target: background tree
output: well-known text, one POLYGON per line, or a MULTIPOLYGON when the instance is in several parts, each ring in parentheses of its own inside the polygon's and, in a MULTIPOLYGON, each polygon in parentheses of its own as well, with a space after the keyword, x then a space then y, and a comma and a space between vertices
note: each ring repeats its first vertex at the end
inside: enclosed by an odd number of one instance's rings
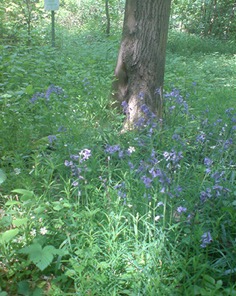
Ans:
POLYGON ((224 39, 235 39, 236 29, 236 17, 235 19, 236 4, 235 0, 197 0, 193 1, 185 0, 173 0, 172 11, 172 26, 175 28, 186 31, 190 33, 198 34, 202 36, 212 36, 224 39))
POLYGON ((125 107, 127 116, 124 129, 132 128, 139 123, 140 118, 144 117, 144 106, 147 106, 151 112, 158 115, 159 120, 162 116, 162 90, 163 88, 166 48, 171 0, 145 0, 126 0, 122 39, 115 71, 115 76, 116 80, 113 85, 113 93, 115 100, 119 102, 125 101, 122 106, 125 107))

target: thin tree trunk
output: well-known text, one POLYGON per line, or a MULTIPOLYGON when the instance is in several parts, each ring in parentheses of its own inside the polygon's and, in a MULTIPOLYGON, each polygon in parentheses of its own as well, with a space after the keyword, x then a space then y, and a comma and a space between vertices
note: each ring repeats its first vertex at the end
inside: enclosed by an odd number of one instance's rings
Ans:
POLYGON ((110 20, 109 5, 109 0, 105 0, 105 6, 106 16, 107 22, 106 31, 106 35, 109 36, 110 34, 110 20))
POLYGON ((127 0, 126 3, 122 39, 115 71, 115 76, 116 80, 113 84, 113 96, 118 104, 125 100, 127 106, 126 111, 127 116, 124 128, 127 129, 133 128, 140 118, 144 116, 142 109, 143 104, 147 106, 151 112, 157 115, 160 120, 162 117, 162 94, 164 79, 165 60, 167 39, 171 0, 127 0))

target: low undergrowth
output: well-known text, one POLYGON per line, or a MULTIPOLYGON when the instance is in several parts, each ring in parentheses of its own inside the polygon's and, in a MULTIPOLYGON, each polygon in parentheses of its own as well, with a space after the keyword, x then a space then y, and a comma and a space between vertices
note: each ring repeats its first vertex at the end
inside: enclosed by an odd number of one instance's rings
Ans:
MULTIPOLYGON (((168 52, 167 63, 165 101, 165 118, 161 129, 152 115, 147 125, 138 130, 127 133, 120 133, 124 116, 109 108, 108 96, 118 43, 116 39, 93 36, 73 38, 68 41, 71 46, 62 45, 57 50, 46 47, 27 47, 2 46, 0 110, 1 114, 0 159, 0 203, 1 207, 0 266, 0 295, 205 295, 236 295, 235 279, 236 273, 236 232, 235 152, 236 116, 233 69, 235 57, 230 54, 214 53, 184 55, 180 52, 168 52)), ((146 105, 142 109, 147 112, 146 105)))

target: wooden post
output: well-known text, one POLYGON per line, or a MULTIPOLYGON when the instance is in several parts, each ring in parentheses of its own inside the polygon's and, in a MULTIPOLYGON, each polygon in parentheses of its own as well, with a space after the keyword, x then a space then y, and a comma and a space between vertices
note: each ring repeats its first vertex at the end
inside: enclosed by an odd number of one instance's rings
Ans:
POLYGON ((55 11, 53 10, 51 11, 51 15, 52 29, 52 47, 55 47, 55 11))

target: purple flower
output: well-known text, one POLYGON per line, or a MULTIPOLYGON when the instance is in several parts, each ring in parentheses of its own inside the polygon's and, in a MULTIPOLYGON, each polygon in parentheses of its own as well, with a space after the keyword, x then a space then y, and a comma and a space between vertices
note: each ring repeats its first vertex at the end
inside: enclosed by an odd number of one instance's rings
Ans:
POLYGON ((70 155, 70 158, 73 160, 78 161, 80 157, 78 156, 80 155, 70 155))
POLYGON ((105 153, 106 152, 111 154, 115 154, 113 153, 120 151, 120 146, 118 145, 112 145, 114 146, 110 145, 106 145, 105 153))
POLYGON ((180 206, 177 208, 177 212, 180 213, 182 213, 187 211, 187 208, 180 206))
POLYGON ((128 107, 128 103, 125 101, 124 100, 121 104, 122 108, 123 108, 123 112, 126 114, 128 114, 128 109, 129 111, 128 107))
POLYGON ((162 175, 162 173, 160 169, 151 168, 149 171, 149 172, 152 176, 154 178, 163 176, 162 175))
POLYGON ((202 242, 200 246, 203 248, 204 248, 213 241, 213 240, 209 231, 207 232, 206 232, 201 236, 201 240, 202 242))
POLYGON ((63 126, 61 126, 58 128, 58 132, 66 132, 67 130, 67 128, 63 126))
POLYGON ((144 127, 145 123, 145 118, 144 117, 140 117, 135 123, 135 127, 139 129, 142 129, 140 128, 144 127))
POLYGON ((215 183, 219 183, 222 179, 223 175, 224 177, 225 171, 220 172, 222 173, 216 172, 211 175, 211 176, 215 181, 215 183))
POLYGON ((164 152, 163 155, 165 159, 168 163, 167 167, 175 168, 179 167, 179 163, 180 161, 183 157, 182 152, 177 152, 173 149, 172 148, 171 152, 164 152))
POLYGON ((43 93, 37 92, 37 94, 36 92, 30 100, 30 101, 33 105, 37 100, 41 98, 45 98, 45 94, 43 93))
POLYGON ((151 179, 148 177, 145 176, 141 177, 141 178, 143 182, 146 187, 146 188, 150 188, 151 187, 152 179, 151 179))
POLYGON ((224 150, 226 150, 233 144, 233 140, 234 139, 230 138, 225 141, 223 146, 224 150))
POLYGON ((54 141, 58 140, 56 139, 58 138, 54 135, 49 135, 48 138, 49 144, 52 145, 54 141))
POLYGON ((90 158, 91 154, 91 150, 87 149, 82 149, 84 150, 81 150, 79 154, 80 156, 80 163, 81 163, 90 158))
POLYGON ((73 166, 73 162, 71 161, 65 160, 64 165, 67 167, 73 166))
POLYGON ((197 136, 196 141, 199 142, 204 142, 206 138, 206 134, 202 133, 204 132, 199 132, 201 133, 197 136))
POLYGON ((204 160, 204 164, 208 167, 212 165, 213 163, 214 162, 210 159, 206 157, 204 160))
POLYGON ((52 85, 49 86, 45 93, 45 97, 47 101, 50 99, 50 95, 53 93, 57 94, 58 95, 62 94, 63 93, 63 89, 61 87, 57 86, 56 86, 52 84, 52 85))
POLYGON ((56 86, 52 84, 52 85, 49 86, 45 93, 42 93, 38 92, 35 94, 33 96, 30 101, 31 103, 35 103, 39 98, 43 98, 47 100, 45 101, 49 101, 50 97, 51 94, 54 93, 57 95, 63 94, 64 92, 62 88, 58 86, 56 86))
POLYGON ((114 186, 114 189, 117 189, 117 191, 119 198, 124 199, 126 199, 127 195, 125 191, 126 187, 125 189, 125 183, 123 182, 114 186))
POLYGON ((134 165, 131 161, 128 161, 128 164, 131 170, 134 170, 135 166, 134 165))
POLYGON ((200 194, 200 198, 201 202, 205 202, 207 199, 212 197, 211 190, 212 189, 208 188, 206 190, 201 192, 200 194))
POLYGON ((78 181, 73 181, 72 186, 75 187, 79 185, 78 181))

